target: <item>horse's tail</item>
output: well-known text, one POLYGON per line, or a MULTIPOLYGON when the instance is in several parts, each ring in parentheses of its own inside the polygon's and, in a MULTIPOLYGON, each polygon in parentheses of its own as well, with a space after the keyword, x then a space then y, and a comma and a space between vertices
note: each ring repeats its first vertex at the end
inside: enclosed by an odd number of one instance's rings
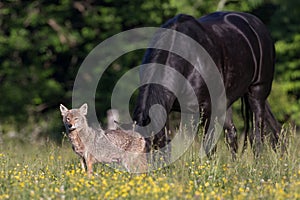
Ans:
POLYGON ((248 139, 250 128, 253 127, 253 119, 252 121, 253 115, 251 111, 249 103, 248 98, 245 94, 241 99, 241 106, 242 116, 244 123, 244 133, 243 131, 244 138, 244 142, 242 152, 243 154, 245 150, 246 150, 248 142, 248 139))

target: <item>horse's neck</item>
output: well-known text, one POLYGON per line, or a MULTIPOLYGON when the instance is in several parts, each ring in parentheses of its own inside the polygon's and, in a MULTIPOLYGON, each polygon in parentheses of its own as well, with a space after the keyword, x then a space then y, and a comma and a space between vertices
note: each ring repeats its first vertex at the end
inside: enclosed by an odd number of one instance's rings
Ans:
MULTIPOLYGON (((160 105, 164 108, 167 113, 169 113, 173 102, 169 102, 168 103, 169 99, 165 97, 166 93, 161 91, 161 89, 156 86, 148 86, 150 85, 140 89, 138 97, 137 104, 134 111, 134 115, 133 119, 137 122, 137 125, 143 125, 143 126, 149 123, 149 112, 153 105, 159 104, 160 105), (157 95, 152 95, 155 94, 157 95)), ((159 120, 160 116, 158 114, 155 118, 159 120)), ((154 111, 156 110, 151 110, 154 111)))

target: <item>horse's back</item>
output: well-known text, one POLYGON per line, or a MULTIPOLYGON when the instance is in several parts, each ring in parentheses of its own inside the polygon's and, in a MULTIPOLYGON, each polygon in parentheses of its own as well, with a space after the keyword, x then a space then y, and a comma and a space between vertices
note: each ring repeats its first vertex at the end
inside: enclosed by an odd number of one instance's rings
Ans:
MULTIPOLYGON (((229 105, 246 93, 251 85, 258 85, 263 84, 265 88, 262 93, 263 98, 269 95, 274 72, 274 46, 272 40, 268 31, 264 24, 255 16, 247 13, 233 12, 216 12, 197 19, 189 15, 180 14, 167 21, 161 28, 173 29, 190 37, 200 44, 208 53, 215 63, 219 70, 224 81, 228 102, 229 105)), ((168 57, 171 55, 173 61, 170 66, 192 80, 197 80, 204 82, 198 73, 191 74, 193 67, 182 59, 178 58, 171 53, 160 49, 148 49, 143 61, 143 63, 156 63, 167 64, 168 57)), ((207 89, 202 84, 197 83, 192 85, 196 92, 205 94, 207 89), (202 88, 197 88, 199 84, 202 88)), ((188 45, 183 43, 182 48, 191 51, 191 49, 188 45)), ((198 56, 197 52, 189 52, 191 56, 198 56)))
POLYGON ((224 82, 229 103, 233 102, 251 88, 252 85, 262 85, 264 89, 261 91, 262 98, 266 98, 269 94, 274 72, 274 45, 269 32, 264 24, 255 16, 247 13, 233 12, 216 12, 197 19, 204 33, 202 37, 207 37, 207 40, 213 41, 212 47, 206 47, 206 49, 212 57, 224 78, 224 82))

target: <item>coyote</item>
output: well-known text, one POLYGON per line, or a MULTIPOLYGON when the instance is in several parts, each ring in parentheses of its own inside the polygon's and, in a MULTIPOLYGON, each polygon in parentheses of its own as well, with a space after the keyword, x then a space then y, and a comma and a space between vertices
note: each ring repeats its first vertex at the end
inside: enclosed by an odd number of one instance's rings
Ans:
POLYGON ((117 130, 104 130, 100 128, 96 130, 88 126, 86 117, 88 108, 87 104, 83 104, 79 109, 73 109, 69 110, 61 104, 60 109, 68 137, 72 145, 73 150, 79 155, 82 168, 87 172, 89 176, 93 173, 93 164, 96 163, 114 163, 113 162, 122 164, 128 172, 134 172, 138 173, 147 171, 147 158, 145 152, 145 139, 138 133, 133 131, 117 130))

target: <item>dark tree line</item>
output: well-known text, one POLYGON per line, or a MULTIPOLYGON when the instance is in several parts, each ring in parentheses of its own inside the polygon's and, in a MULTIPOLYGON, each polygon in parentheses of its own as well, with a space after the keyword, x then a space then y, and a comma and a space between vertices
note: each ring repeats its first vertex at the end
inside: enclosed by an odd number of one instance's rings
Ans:
MULTIPOLYGON (((115 34, 132 28, 150 26, 159 26, 177 13, 185 13, 198 17, 217 10, 231 10, 251 12, 260 17, 269 28, 276 44, 277 59, 275 80, 270 100, 275 115, 280 121, 300 124, 298 120, 300 116, 300 18, 300 4, 298 0, 250 0, 246 1, 206 0, 184 1, 164 0, 145 1, 141 0, 107 0, 97 1, 93 0, 83 1, 60 0, 52 1, 33 1, 11 0, 13 1, 0 1, 0 132, 5 133, 10 129, 19 130, 26 125, 46 127, 46 132, 51 132, 53 127, 60 128, 60 118, 57 111, 59 103, 71 104, 73 82, 76 76, 79 66, 91 50, 102 41, 115 34)), ((115 61, 102 78, 96 98, 96 107, 99 114, 99 119, 103 121, 106 111, 110 106, 110 96, 114 85, 118 79, 129 69, 140 64, 144 51, 138 51, 128 54, 115 61)))

